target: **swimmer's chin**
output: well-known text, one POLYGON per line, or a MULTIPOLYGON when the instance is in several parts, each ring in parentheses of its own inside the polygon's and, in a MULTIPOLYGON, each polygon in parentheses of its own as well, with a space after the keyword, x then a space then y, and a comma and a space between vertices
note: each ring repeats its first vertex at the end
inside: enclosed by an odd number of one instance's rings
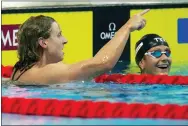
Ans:
POLYGON ((168 73, 159 73, 156 75, 168 75, 168 73))

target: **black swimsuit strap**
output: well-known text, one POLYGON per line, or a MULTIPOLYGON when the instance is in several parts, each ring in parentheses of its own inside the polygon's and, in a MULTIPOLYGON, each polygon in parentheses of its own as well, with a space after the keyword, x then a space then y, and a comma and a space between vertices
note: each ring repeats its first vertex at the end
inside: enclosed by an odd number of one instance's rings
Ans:
POLYGON ((17 81, 23 74, 24 73, 29 69, 35 65, 35 63, 32 64, 27 67, 29 68, 27 68, 22 71, 21 72, 19 76, 15 79, 14 80, 15 73, 16 73, 18 69, 15 70, 12 77, 12 80, 17 81))
POLYGON ((16 81, 20 78, 22 74, 26 72, 28 69, 24 69, 20 74, 15 80, 16 81))
POLYGON ((14 80, 14 77, 18 69, 14 69, 13 74, 11 78, 11 80, 14 80))

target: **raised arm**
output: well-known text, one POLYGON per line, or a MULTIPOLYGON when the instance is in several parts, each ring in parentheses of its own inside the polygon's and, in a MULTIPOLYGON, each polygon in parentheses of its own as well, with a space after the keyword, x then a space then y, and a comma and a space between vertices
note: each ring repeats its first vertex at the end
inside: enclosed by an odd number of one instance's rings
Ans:
POLYGON ((89 78, 94 77, 110 70, 114 67, 121 55, 123 51, 129 37, 130 32, 141 29, 145 26, 146 22, 146 21, 142 16, 150 10, 146 9, 130 18, 116 33, 114 37, 106 44, 102 47, 94 57, 88 60, 69 65, 65 65, 61 63, 59 63, 53 68, 54 74, 54 81, 61 82, 65 82, 75 80, 84 80, 89 78))

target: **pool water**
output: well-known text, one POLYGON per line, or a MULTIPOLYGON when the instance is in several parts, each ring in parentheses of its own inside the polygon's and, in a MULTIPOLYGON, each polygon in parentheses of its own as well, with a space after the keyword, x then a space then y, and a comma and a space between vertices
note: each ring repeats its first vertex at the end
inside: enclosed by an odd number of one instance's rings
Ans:
MULTIPOLYGON (((48 86, 19 86, 2 84, 2 96, 15 97, 36 98, 40 98, 47 99, 45 98, 67 99, 82 100, 105 101, 113 102, 142 103, 147 103, 170 104, 176 104, 183 105, 188 104, 188 86, 184 85, 171 85, 153 84, 155 85, 137 84, 132 85, 130 84, 100 83, 96 83, 92 81, 78 81, 80 82, 75 82, 64 84, 56 84, 48 86)), ((2 125, 12 125, 10 124, 18 125, 25 124, 30 125, 34 124, 39 125, 69 125, 67 124, 74 125, 134 125, 188 125, 188 120, 182 120, 160 119, 127 119, 129 118, 121 119, 95 119, 73 118, 58 117, 46 116, 33 116, 2 113, 2 125)), ((177 75, 176 73, 183 75, 188 75, 188 70, 184 68, 188 66, 183 65, 179 66, 177 64, 175 68, 176 72, 172 70, 171 75, 177 75)), ((117 67, 109 73, 125 73, 124 71, 120 71, 120 67, 117 67)), ((129 70, 128 74, 132 72, 128 67, 126 68, 129 70)))
POLYGON ((145 84, 140 85, 140 84, 136 85, 126 84, 122 85, 111 83, 106 84, 100 83, 97 84, 93 82, 75 82, 77 83, 61 84, 57 84, 50 86, 43 87, 29 86, 2 86, 3 90, 2 91, 3 96, 16 97, 37 98, 51 98, 64 99, 85 100, 103 101, 118 102, 124 102, 131 103, 135 102, 146 103, 155 103, 166 104, 170 103, 181 104, 188 104, 188 87, 185 85, 160 85, 156 84, 152 85, 143 85, 145 84))

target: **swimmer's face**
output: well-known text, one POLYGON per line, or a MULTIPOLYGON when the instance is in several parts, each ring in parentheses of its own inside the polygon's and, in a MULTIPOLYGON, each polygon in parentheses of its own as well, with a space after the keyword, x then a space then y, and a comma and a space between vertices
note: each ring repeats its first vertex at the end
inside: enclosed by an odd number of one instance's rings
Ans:
MULTIPOLYGON (((142 73, 145 74, 162 75, 168 75, 168 74, 170 71, 172 61, 171 57, 169 57, 164 54, 163 54, 158 58, 153 57, 150 55, 145 55, 144 57, 139 64, 140 68, 142 69, 142 73)), ((162 45, 154 47, 147 51, 148 52, 152 52, 158 50, 163 51, 161 52, 165 51, 169 51, 170 49, 169 47, 162 45)))
POLYGON ((56 22, 53 22, 51 26, 51 31, 50 36, 47 40, 47 52, 49 57, 50 55, 50 59, 51 59, 55 62, 57 62, 62 61, 64 54, 63 50, 64 46, 64 44, 68 43, 67 42, 66 38, 62 36, 60 27, 59 26, 56 22))

